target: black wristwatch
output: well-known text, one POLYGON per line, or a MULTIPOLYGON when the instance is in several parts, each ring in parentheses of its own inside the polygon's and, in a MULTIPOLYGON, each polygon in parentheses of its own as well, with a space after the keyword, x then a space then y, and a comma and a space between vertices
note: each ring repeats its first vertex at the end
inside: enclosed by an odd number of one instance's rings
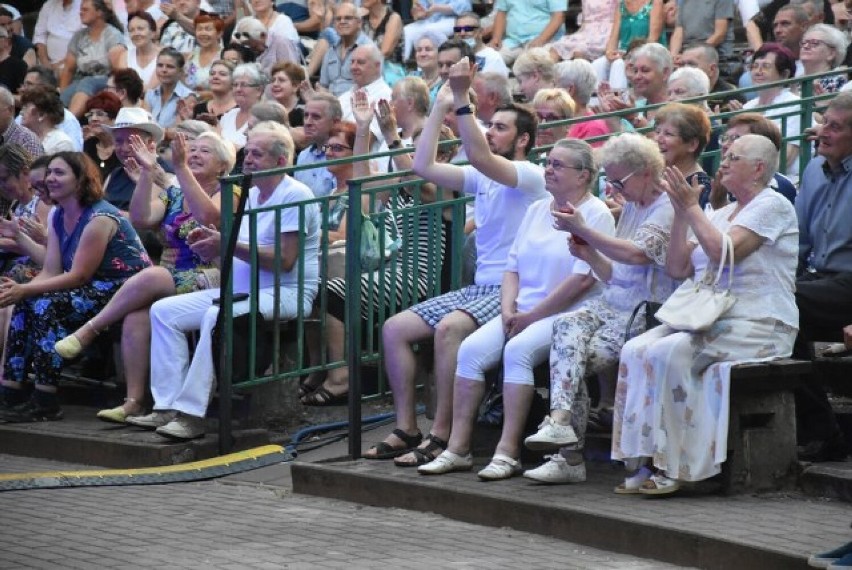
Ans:
POLYGON ((457 108, 455 111, 455 115, 458 116, 470 115, 474 114, 474 106, 470 104, 457 108))

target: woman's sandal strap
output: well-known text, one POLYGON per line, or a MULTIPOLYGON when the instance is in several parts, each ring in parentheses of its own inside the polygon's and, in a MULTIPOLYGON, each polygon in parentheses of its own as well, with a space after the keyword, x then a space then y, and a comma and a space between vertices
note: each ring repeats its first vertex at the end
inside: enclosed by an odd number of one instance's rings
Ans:
POLYGON ((422 441, 424 436, 419 432, 414 435, 410 435, 401 429, 397 428, 391 433, 404 443, 404 447, 395 447, 384 441, 378 443, 371 447, 369 451, 373 451, 374 455, 365 455, 365 459, 391 459, 397 457, 406 453, 417 447, 422 441))

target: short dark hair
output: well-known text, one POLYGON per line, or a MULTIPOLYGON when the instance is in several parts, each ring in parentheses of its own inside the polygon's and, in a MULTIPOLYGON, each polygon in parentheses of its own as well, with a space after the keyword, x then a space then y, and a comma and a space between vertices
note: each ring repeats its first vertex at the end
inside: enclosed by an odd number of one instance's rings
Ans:
POLYGON ((474 54, 469 45, 462 40, 457 38, 450 38, 444 42, 439 46, 437 51, 438 53, 454 49, 458 49, 461 54, 461 59, 468 57, 473 65, 474 54))
POLYGON ((78 182, 78 188, 77 195, 79 203, 86 206, 92 205, 103 198, 104 192, 100 173, 97 167, 91 158, 86 153, 70 151, 62 151, 53 155, 50 160, 51 164, 55 159, 61 159, 68 164, 78 182))
POLYGON ((529 154, 535 146, 536 134, 538 126, 538 120, 537 116, 532 108, 526 105, 517 103, 511 103, 501 106, 495 109, 495 113, 503 111, 511 112, 515 114, 516 139, 524 134, 529 134, 529 139, 525 149, 525 153, 529 154))
POLYGON ((58 81, 56 75, 53 70, 49 67, 41 65, 31 66, 27 71, 27 74, 34 73, 38 75, 40 85, 47 85, 55 89, 58 87, 58 81))
POLYGON ((159 52, 157 56, 157 60, 164 56, 172 58, 176 63, 178 68, 182 70, 185 65, 185 56, 179 51, 172 47, 165 47, 159 52))
POLYGON ((139 11, 128 14, 128 27, 130 22, 134 19, 140 19, 146 22, 149 28, 152 32, 156 32, 157 24, 153 17, 148 13, 144 11, 139 11))
POLYGON ((112 70, 111 75, 114 82, 115 88, 124 90, 129 100, 134 103, 138 101, 142 98, 144 91, 144 84, 137 71, 131 68, 112 70))
POLYGON ((0 145, 0 164, 6 167, 8 173, 13 176, 17 176, 29 170, 29 166, 32 161, 32 156, 21 144, 11 143, 0 145))
POLYGON ((41 113, 42 113, 56 125, 60 124, 64 119, 64 107, 58 93, 54 88, 45 85, 41 85, 25 90, 21 96, 21 106, 31 104, 41 113))
POLYGON ((353 122, 343 120, 341 121, 336 121, 330 130, 329 134, 329 138, 339 135, 343 136, 346 140, 349 147, 354 147, 357 130, 356 124, 353 122))

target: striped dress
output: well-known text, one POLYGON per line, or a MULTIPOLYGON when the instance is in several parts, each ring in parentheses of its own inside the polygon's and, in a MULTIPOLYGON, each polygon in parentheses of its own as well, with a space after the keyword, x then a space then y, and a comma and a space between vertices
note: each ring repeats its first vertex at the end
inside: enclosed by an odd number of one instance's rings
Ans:
MULTIPOLYGON (((427 297, 438 294, 440 290, 442 264, 445 251, 445 235, 440 208, 417 208, 418 204, 413 197, 402 192, 389 200, 382 212, 371 216, 376 224, 382 223, 388 238, 402 237, 402 246, 393 258, 384 264, 383 270, 363 273, 361 279, 362 318, 367 319, 370 313, 383 318, 397 313, 427 297)), ((329 311, 343 321, 341 308, 346 295, 345 278, 336 278, 328 281, 329 311)))

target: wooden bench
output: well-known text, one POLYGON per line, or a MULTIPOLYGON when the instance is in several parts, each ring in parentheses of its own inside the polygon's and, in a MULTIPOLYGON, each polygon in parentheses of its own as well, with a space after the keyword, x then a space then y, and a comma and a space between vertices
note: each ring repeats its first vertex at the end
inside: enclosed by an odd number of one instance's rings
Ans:
POLYGON ((731 378, 730 411, 728 438, 728 457, 722 472, 723 488, 726 493, 737 493, 785 488, 794 485, 798 467, 796 448, 796 430, 794 389, 806 381, 813 370, 813 362, 788 359, 781 359, 763 363, 745 364, 733 367, 731 378))

